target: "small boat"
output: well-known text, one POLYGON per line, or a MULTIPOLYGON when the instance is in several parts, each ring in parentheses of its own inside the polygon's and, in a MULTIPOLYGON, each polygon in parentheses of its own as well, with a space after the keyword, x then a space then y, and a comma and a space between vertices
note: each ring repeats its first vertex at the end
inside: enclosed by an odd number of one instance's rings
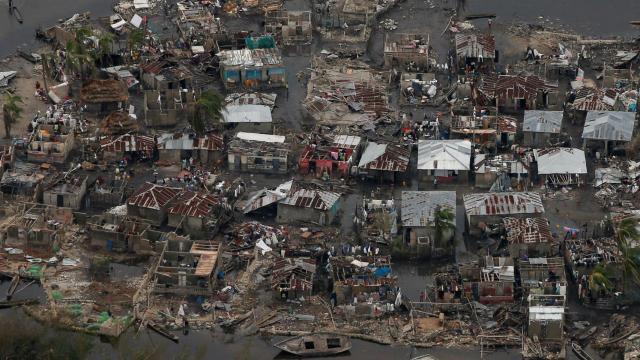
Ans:
POLYGON ((630 24, 636 26, 640 26, 640 20, 635 20, 637 21, 630 21, 630 24))
POLYGON ((578 335, 577 339, 580 341, 585 341, 596 333, 598 328, 597 326, 593 326, 588 329, 585 330, 578 335))
POLYGON ((583 360, 592 360, 592 357, 576 342, 572 342, 571 344, 572 350, 578 359, 583 360))
POLYGON ((414 357, 409 360, 437 360, 436 358, 430 355, 428 355, 424 354, 426 355, 422 355, 415 357, 414 357))
POLYGON ((273 345, 285 352, 302 357, 317 357, 334 355, 349 351, 352 346, 350 338, 344 335, 320 333, 300 336, 286 339, 273 345))

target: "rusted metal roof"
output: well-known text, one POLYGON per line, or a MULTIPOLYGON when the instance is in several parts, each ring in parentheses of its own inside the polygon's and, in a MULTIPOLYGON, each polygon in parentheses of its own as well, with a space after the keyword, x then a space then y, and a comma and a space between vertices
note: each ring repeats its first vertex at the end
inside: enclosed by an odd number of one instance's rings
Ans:
POLYGON ((400 172, 406 172, 409 163, 410 151, 405 147, 399 145, 387 144, 378 144, 370 141, 362 156, 358 167, 363 169, 374 170, 400 172))
POLYGON ((176 199, 173 204, 168 210, 168 214, 175 214, 184 216, 201 218, 209 215, 214 206, 218 206, 224 202, 218 197, 211 194, 191 191, 182 191, 176 199))
POLYGON ((456 49, 456 53, 458 57, 478 58, 479 57, 490 59, 494 58, 496 49, 495 40, 493 36, 489 34, 457 34, 455 37, 456 49))
POLYGON ((468 216, 497 215, 526 214, 544 213, 544 208, 541 197, 538 193, 530 192, 505 192, 503 193, 476 193, 464 195, 464 201, 465 211, 468 216))
MULTIPOLYGON (((436 212, 440 209, 449 209, 455 216, 456 212, 456 195, 455 191, 403 191, 401 205, 401 218, 403 226, 410 227, 418 227, 433 226, 436 212)), ((455 224, 455 217, 453 221, 455 224)))
POLYGON ((340 194, 327 191, 303 189, 299 189, 293 193, 293 194, 281 201, 282 204, 298 207, 311 208, 323 211, 331 209, 340 197, 340 194))
POLYGON ((128 205, 158 210, 164 207, 180 193, 181 189, 159 185, 148 182, 145 182, 128 200, 128 205))
POLYGON ((497 80, 493 94, 497 98, 505 100, 508 99, 526 99, 528 100, 535 99, 540 91, 554 89, 558 88, 557 84, 552 84, 537 76, 533 75, 524 76, 522 75, 500 75, 497 80))
POLYGON ((612 89, 608 89, 605 91, 598 89, 583 88, 577 91, 575 100, 568 106, 572 109, 583 111, 609 111, 613 110, 616 101, 618 97, 618 93, 612 89))

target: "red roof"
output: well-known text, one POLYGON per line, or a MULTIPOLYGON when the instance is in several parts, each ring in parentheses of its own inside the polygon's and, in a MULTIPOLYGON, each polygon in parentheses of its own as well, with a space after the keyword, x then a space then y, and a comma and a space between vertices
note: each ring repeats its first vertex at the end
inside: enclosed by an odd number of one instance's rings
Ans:
POLYGON ((191 191, 183 191, 177 198, 172 206, 168 210, 169 214, 176 214, 185 216, 202 218, 208 215, 213 207, 222 203, 221 199, 211 194, 191 191))
POLYGON ((146 182, 128 199, 128 205, 146 208, 155 209, 157 210, 162 208, 167 205, 170 201, 176 197, 181 189, 177 188, 168 187, 146 182))

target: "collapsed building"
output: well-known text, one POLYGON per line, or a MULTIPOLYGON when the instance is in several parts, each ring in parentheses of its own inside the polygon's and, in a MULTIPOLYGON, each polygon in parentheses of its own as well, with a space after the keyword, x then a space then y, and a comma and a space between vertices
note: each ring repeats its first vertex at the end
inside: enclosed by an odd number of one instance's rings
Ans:
POLYGON ((292 192, 288 197, 278 202, 277 221, 281 223, 306 222, 322 226, 332 224, 336 218, 338 212, 341 208, 341 195, 337 193, 323 190, 314 190, 301 188, 292 192))
POLYGON ((429 35, 424 36, 416 34, 397 34, 391 35, 387 34, 385 38, 384 47, 384 59, 385 67, 390 68, 397 68, 414 70, 419 72, 429 70, 430 64, 429 52, 430 42, 429 35))
POLYGON ((146 182, 139 187, 127 200, 127 214, 148 220, 156 226, 161 226, 167 219, 167 212, 170 204, 179 193, 181 189, 172 187, 155 184, 150 182, 146 182))
POLYGON ((75 144, 75 137, 73 129, 63 125, 38 125, 34 131, 27 148, 27 160, 31 162, 42 162, 62 164, 66 161, 68 156, 75 144))
POLYGON ((327 144, 315 144, 307 145, 302 152, 298 161, 298 165, 299 171, 303 174, 313 174, 317 177, 327 176, 331 177, 335 174, 343 178, 349 177, 351 169, 354 164, 359 154, 361 138, 359 136, 345 135, 337 135, 327 144))
POLYGON ((293 11, 275 10, 265 13, 265 32, 274 36, 279 43, 285 47, 295 47, 299 48, 303 46, 311 44, 312 40, 312 32, 311 11, 293 11))
POLYGON ((230 219, 230 213, 231 207, 226 203, 226 199, 209 194, 200 192, 188 191, 183 191, 176 197, 171 206, 167 209, 168 219, 168 225, 181 230, 190 235, 197 238, 212 237, 217 233, 221 225, 230 219))
POLYGON ((45 204, 60 207, 67 207, 77 211, 83 207, 85 196, 87 192, 87 188, 88 176, 74 176, 66 177, 60 180, 56 179, 49 184, 45 185, 43 190, 42 201, 45 204))
POLYGON ((275 173, 286 173, 288 170, 288 159, 290 148, 285 142, 285 136, 238 132, 233 140, 229 143, 228 152, 228 161, 229 169, 239 171, 275 173))
POLYGON ((128 101, 129 97, 126 85, 120 81, 111 79, 103 80, 95 79, 91 80, 83 86, 80 92, 80 101, 81 105, 86 107, 87 111, 95 113, 108 113, 123 108, 128 101))
POLYGON ((480 232, 484 233, 488 225, 501 223, 503 217, 539 217, 544 212, 544 208, 540 194, 533 192, 504 192, 500 193, 481 193, 465 194, 463 197, 466 216, 466 222, 467 232, 472 234, 480 232))
POLYGON ((456 220, 456 191, 403 191, 401 200, 400 217, 403 230, 404 243, 415 249, 419 257, 440 257, 452 255, 453 247, 453 239, 455 234, 456 220))
POLYGON ((396 144, 381 144, 373 142, 368 142, 358 164, 358 175, 362 177, 375 178, 382 180, 393 182, 399 181, 407 170, 409 164, 410 152, 406 147, 396 144))

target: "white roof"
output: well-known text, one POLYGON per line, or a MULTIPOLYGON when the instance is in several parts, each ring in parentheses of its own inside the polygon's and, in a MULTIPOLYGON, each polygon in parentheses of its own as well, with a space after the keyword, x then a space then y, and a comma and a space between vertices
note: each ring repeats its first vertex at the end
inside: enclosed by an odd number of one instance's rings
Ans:
POLYGON ((334 139, 333 144, 344 148, 355 148, 359 145, 361 141, 361 137, 357 136, 349 135, 337 135, 334 139))
POLYGON ((134 0, 133 2, 135 10, 136 9, 146 9, 150 8, 150 5, 148 0, 134 0))
POLYGON ((320 190, 300 189, 281 201, 282 204, 298 207, 311 208, 323 211, 330 210, 339 199, 340 198, 340 194, 332 192, 320 190))
POLYGON ((377 159, 385 153, 388 144, 380 144, 373 142, 369 142, 361 157, 358 167, 362 167, 377 159))
POLYGON ((471 159, 471 142, 466 140, 420 140, 418 146, 418 164, 417 168, 420 170, 433 170, 437 169, 448 170, 469 170, 471 159))
POLYGON ((272 123, 272 118, 270 108, 264 105, 227 105, 223 111, 223 122, 228 123, 272 123))
POLYGON ((563 119, 563 111, 551 111, 529 110, 525 110, 523 125, 523 131, 527 132, 546 133, 560 133, 563 119))
POLYGON ((548 148, 546 149, 535 149, 534 152, 538 167, 538 174, 544 175, 547 174, 587 174, 587 166, 584 151, 574 148, 548 148))
POLYGON ((609 140, 624 141, 630 141, 633 134, 636 112, 612 111, 589 111, 587 114, 582 136, 583 139, 609 140))
POLYGON ((284 136, 255 133, 241 132, 236 133, 236 138, 247 141, 256 141, 274 143, 284 143, 286 138, 284 136))
POLYGON ((194 142, 195 134, 191 135, 187 133, 176 134, 170 133, 164 133, 159 135, 157 141, 159 149, 166 150, 192 150, 194 147, 194 142))
POLYGON ((438 208, 446 208, 452 211, 454 217, 456 213, 456 195, 455 191, 403 191, 401 205, 401 218, 403 226, 414 227, 421 227, 428 226, 435 220, 435 213, 438 208))
POLYGON ((529 320, 562 320, 564 315, 564 308, 557 306, 530 306, 529 309, 529 320))

